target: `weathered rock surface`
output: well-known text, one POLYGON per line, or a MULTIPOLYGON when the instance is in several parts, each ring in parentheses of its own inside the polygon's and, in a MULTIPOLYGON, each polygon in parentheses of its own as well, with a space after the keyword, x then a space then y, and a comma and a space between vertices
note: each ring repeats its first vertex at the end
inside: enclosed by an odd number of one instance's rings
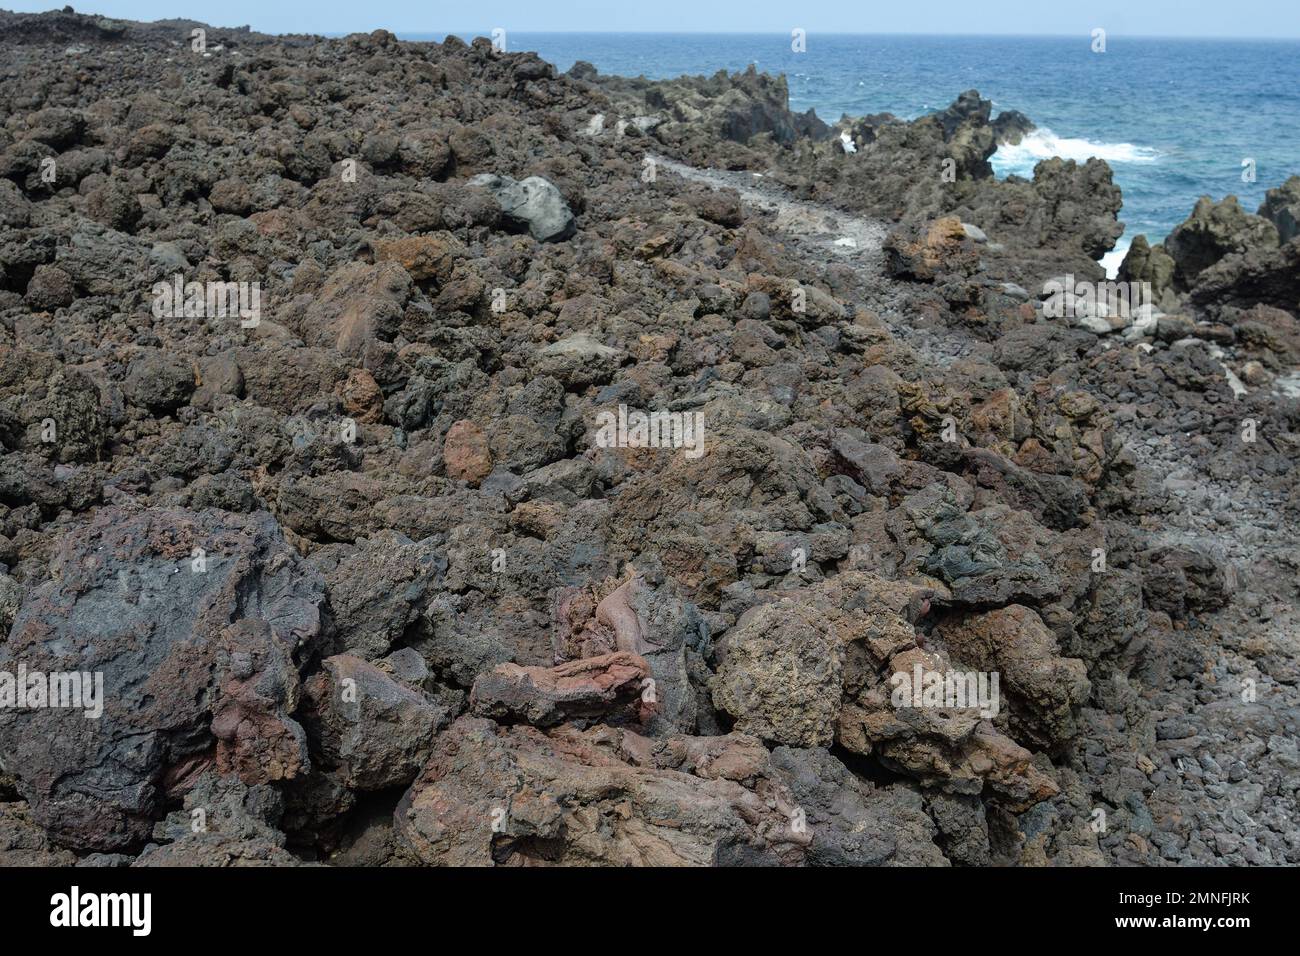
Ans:
POLYGON ((728 634, 726 658, 718 672, 713 691, 715 705, 735 717, 737 729, 776 743, 808 747, 831 744, 842 691, 842 643, 826 621, 816 611, 791 601, 760 606, 749 620, 742 623, 728 634))
POLYGON ((450 723, 449 710, 423 692, 400 681, 374 665, 350 655, 339 655, 323 660, 320 671, 308 680, 305 690, 308 702, 304 717, 314 752, 323 767, 337 771, 343 785, 354 790, 379 790, 409 783, 417 774, 439 731, 450 723))
POLYGON ((1274 225, 1262 217, 1250 215, 1240 208, 1236 197, 1230 196, 1215 204, 1208 196, 1200 199, 1187 220, 1173 230, 1163 245, 1175 264, 1174 280, 1184 288, 1190 288, 1203 271, 1230 254, 1239 254, 1253 248, 1266 248, 1278 245, 1278 231, 1274 225))
POLYGON ((66 535, 53 559, 52 580, 31 590, 16 616, 7 642, 0 647, 0 663, 6 671, 74 672, 102 676, 102 717, 86 717, 84 708, 0 710, 0 750, 35 818, 60 842, 103 851, 128 847, 147 834, 163 798, 162 782, 170 770, 215 747, 219 764, 254 783, 293 777, 307 766, 306 738, 292 716, 298 685, 297 665, 319 633, 323 582, 288 549, 271 516, 165 510, 134 512, 109 508, 66 535))
POLYGON ((802 863, 810 837, 792 828, 793 800, 771 767, 769 754, 756 739, 739 734, 716 738, 671 738, 660 743, 630 732, 602 727, 580 732, 562 727, 547 735, 531 727, 504 728, 481 718, 462 718, 440 737, 433 755, 396 810, 397 834, 405 846, 425 865, 786 865, 802 863))
POLYGON ((285 835, 278 829, 284 812, 283 798, 273 787, 263 784, 248 786, 237 779, 208 771, 198 776, 184 795, 183 806, 155 826, 151 842, 132 865, 146 867, 204 866, 212 867, 273 866, 299 865, 299 860, 285 848, 285 835))
POLYGON ((1013 737, 1027 744, 1044 749, 1057 749, 1072 741, 1077 732, 1076 717, 1078 708, 1086 702, 1090 688, 1083 661, 1061 657, 1056 639, 1033 610, 1015 604, 984 614, 971 614, 942 624, 936 631, 951 656, 965 666, 999 673, 1001 687, 1008 700, 1013 737))
POLYGON ((1300 235, 1300 176, 1293 175, 1281 186, 1267 191, 1265 201, 1257 211, 1258 215, 1270 221, 1277 229, 1280 242, 1284 244, 1300 235))
POLYGON ((635 719, 640 716, 640 702, 650 677, 650 665, 633 653, 621 651, 570 662, 552 668, 524 667, 504 663, 476 680, 470 696, 470 709, 474 714, 506 723, 518 721, 545 728, 567 721, 582 721, 601 717, 635 719))

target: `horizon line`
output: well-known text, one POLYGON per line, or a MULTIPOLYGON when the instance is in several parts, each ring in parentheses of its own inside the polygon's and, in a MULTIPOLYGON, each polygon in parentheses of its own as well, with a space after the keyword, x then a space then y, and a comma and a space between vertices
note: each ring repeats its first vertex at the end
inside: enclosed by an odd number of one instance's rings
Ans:
MULTIPOLYGON (((839 37, 874 37, 885 36, 918 37, 1033 39, 1076 39, 1089 36, 1089 33, 961 33, 901 31, 880 31, 870 32, 821 30, 807 29, 806 34, 839 37)), ((548 30, 505 28, 510 32, 533 35, 551 35, 556 36, 577 35, 716 36, 789 36, 789 31, 781 30, 727 31, 705 30, 548 30)), ((1300 42, 1300 34, 1283 36, 1266 36, 1187 34, 1132 34, 1107 31, 1107 38, 1151 40, 1210 40, 1215 41, 1300 42)), ((396 35, 439 35, 441 31, 419 30, 400 30, 384 27, 376 27, 372 29, 388 29, 396 35)), ((443 35, 467 35, 488 37, 488 33, 471 30, 452 30, 443 35)), ((354 31, 345 32, 334 31, 320 35, 333 38, 366 31, 354 31)))
MULTIPOLYGON (((84 16, 98 16, 145 25, 157 25, 173 22, 198 23, 218 29, 246 30, 268 36, 314 36, 336 38, 383 29, 400 36, 486 36, 491 30, 501 28, 500 23, 485 27, 439 29, 394 27, 381 24, 362 27, 323 30, 297 27, 286 30, 258 28, 249 23, 237 24, 217 24, 182 16, 163 17, 152 21, 78 11, 84 16)), ((1089 36, 1091 31, 1086 29, 1066 33, 1053 31, 1029 32, 915 30, 911 29, 866 31, 827 29, 796 24, 795 28, 804 30, 806 34, 834 37, 938 37, 958 39, 1065 39, 1089 36)), ((575 35, 608 36, 790 36, 791 27, 783 27, 752 30, 684 29, 545 29, 505 27, 506 31, 532 35, 558 36, 575 35)), ((1300 42, 1300 34, 1268 35, 1209 33, 1184 33, 1164 34, 1113 32, 1101 25, 1109 38, 1140 40, 1282 43, 1300 42)), ((6 10, 0 0, 0 11, 21 16, 42 16, 61 12, 56 8, 44 11, 6 10)))
MULTIPOLYGON (((245 30, 267 36, 316 36, 331 39, 386 30, 399 38, 416 36, 427 37, 465 36, 489 38, 490 30, 499 28, 499 24, 489 28, 416 30, 378 25, 367 28, 315 31, 279 31, 260 29, 247 23, 234 25, 210 23, 185 17, 170 17, 156 20, 130 20, 126 18, 111 18, 144 25, 157 25, 172 22, 200 23, 216 29, 245 30)), ((865 32, 802 28, 809 35, 836 37, 937 37, 959 39, 1077 39, 1090 36, 1089 32, 1053 33, 956 32, 893 30, 865 32)), ((711 36, 744 37, 789 37, 789 29, 740 31, 702 30, 613 29, 605 30, 579 29, 566 30, 515 28, 506 27, 507 32, 530 35, 553 36, 589 35, 594 36, 711 36)), ((1107 39, 1136 40, 1200 40, 1225 42, 1300 43, 1300 34, 1279 36, 1187 34, 1153 34, 1113 32, 1107 29, 1107 39)), ((37 16, 42 14, 30 13, 19 15, 37 16)))

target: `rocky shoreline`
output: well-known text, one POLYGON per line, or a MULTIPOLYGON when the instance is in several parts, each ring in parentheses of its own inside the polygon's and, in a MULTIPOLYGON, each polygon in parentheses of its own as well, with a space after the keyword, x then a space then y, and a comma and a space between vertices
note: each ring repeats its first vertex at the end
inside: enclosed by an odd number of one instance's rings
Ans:
POLYGON ((1032 179, 995 180, 988 157, 1034 127, 967 90, 947 109, 908 123, 886 114, 828 122, 789 110, 784 78, 749 72, 661 81, 603 76, 583 62, 562 75, 531 53, 497 53, 488 40, 403 43, 385 31, 336 39, 266 36, 178 20, 141 25, 66 11, 0 19, 0 635, 0 865, 1274 865, 1300 862, 1300 646, 1300 177, 1293 177, 1251 215, 1232 198, 1204 198, 1162 245, 1135 240, 1117 278, 1151 297, 1120 310, 1099 261, 1121 236, 1121 195, 1104 160, 1040 162, 1032 179), (53 700, 70 674, 101 677, 100 715, 53 700), (52 677, 39 701, 11 680, 19 670, 52 677), (968 674, 981 699, 947 699, 968 674))

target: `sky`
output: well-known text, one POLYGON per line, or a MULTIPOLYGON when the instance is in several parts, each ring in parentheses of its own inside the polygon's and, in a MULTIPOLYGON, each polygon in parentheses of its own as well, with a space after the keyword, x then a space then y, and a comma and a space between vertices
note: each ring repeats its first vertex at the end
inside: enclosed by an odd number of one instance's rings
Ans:
MULTIPOLYGON (((396 33, 489 34, 495 26, 518 32, 787 32, 796 27, 817 33, 1057 34, 1087 34, 1097 26, 1116 36, 1197 36, 1211 38, 1300 38, 1300 0, 1093 0, 1069 2, 1058 0, 920 0, 705 0, 475 0, 469 3, 438 0, 95 0, 72 4, 78 11, 143 21, 179 17, 221 26, 249 25, 263 33, 344 33, 386 28, 396 33)), ((0 7, 27 13, 59 8, 63 3, 0 0, 0 7)))

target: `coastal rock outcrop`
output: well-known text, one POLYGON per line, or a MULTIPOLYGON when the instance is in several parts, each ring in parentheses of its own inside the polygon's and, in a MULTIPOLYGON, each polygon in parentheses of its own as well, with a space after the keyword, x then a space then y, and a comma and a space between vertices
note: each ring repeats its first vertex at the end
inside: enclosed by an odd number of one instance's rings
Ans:
POLYGON ((1230 196, 1215 204, 1208 196, 1200 199, 1187 219, 1170 233, 1163 246, 1175 263, 1174 281, 1185 290, 1194 285, 1201 273, 1230 254, 1241 254, 1249 250, 1263 250, 1278 246, 1278 229, 1263 217, 1251 215, 1242 210, 1235 196, 1230 196))
POLYGON ((1258 215, 1269 220, 1277 228, 1280 242, 1285 244, 1300 235, 1300 176, 1292 176, 1279 187, 1267 191, 1264 202, 1257 211, 1258 215))

